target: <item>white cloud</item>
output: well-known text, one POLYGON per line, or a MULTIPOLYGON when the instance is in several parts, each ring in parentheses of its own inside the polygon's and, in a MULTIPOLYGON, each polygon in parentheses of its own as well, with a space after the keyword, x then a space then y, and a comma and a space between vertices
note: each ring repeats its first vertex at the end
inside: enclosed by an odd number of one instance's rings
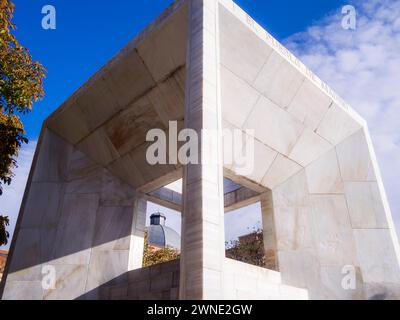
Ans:
POLYGON ((352 3, 355 7, 357 12, 357 27, 356 31, 344 30, 341 26, 342 15, 340 7, 337 13, 323 19, 303 32, 291 36, 283 43, 291 50, 308 66, 330 85, 368 121, 369 126, 395 221, 398 231, 400 228, 400 80, 400 1, 386 0, 357 0, 352 3))
MULTIPOLYGON (((24 193, 33 158, 37 143, 36 141, 31 141, 28 145, 24 145, 20 151, 18 158, 18 168, 14 170, 15 175, 10 186, 3 186, 3 194, 0 198, 0 214, 4 215, 9 216, 10 220, 10 226, 7 228, 12 236, 18 216, 21 203, 24 193)), ((11 238, 9 242, 5 248, 8 249, 11 243, 11 238)))

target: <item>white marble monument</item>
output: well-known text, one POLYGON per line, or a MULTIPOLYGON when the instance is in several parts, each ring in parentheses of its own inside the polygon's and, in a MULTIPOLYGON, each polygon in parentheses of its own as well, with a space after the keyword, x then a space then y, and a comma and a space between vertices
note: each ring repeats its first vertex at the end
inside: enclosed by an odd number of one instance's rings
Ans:
POLYGON ((2 299, 355 299, 400 298, 400 256, 399 245, 366 123, 324 83, 235 4, 229 0, 177 0, 159 17, 100 70, 45 121, 25 193, 2 286, 2 299), (268 270, 225 259, 224 236, 224 217, 230 210, 255 201, 261 201, 265 250, 268 270), (199 140, 202 160, 206 152, 216 159, 215 163, 151 165, 146 161, 146 133, 153 128, 167 129, 170 121, 177 121, 180 128, 217 130, 214 141, 199 140), (142 270, 143 241, 147 200, 157 201, 182 212, 181 260, 142 270), (223 165, 224 143, 222 132, 225 128, 253 131, 255 146, 254 171, 243 176, 235 165, 223 165), (172 195, 155 191, 183 176, 182 201, 174 202, 172 195), (224 177, 247 187, 229 195, 224 194, 224 177))

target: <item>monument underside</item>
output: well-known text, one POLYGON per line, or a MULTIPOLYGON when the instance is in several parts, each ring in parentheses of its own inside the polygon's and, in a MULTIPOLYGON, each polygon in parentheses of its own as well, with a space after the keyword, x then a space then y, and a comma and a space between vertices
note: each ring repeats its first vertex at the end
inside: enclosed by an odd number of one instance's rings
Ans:
POLYGON ((157 299, 343 299, 400 298, 400 254, 398 241, 366 123, 298 60, 230 0, 189 0, 177 1, 64 103, 44 124, 25 194, 4 279, 3 299, 111 299, 116 298, 157 299), (214 164, 179 165, 150 165, 146 159, 147 133, 154 128, 168 131, 170 121, 177 121, 179 129, 214 129, 217 133, 214 143, 200 140, 200 150, 210 152, 218 161, 214 164), (256 201, 261 201, 265 249, 269 270, 246 265, 225 258, 224 241, 224 213, 256 201), (147 200, 154 200, 182 212, 182 261, 141 270, 147 200), (222 136, 223 129, 241 130, 245 141, 254 139, 254 170, 245 176, 236 164, 221 164, 225 148, 231 148, 222 136), (55 288, 42 287, 43 266, 54 266, 57 279, 55 288), (183 177, 183 194, 179 196, 162 189, 165 185, 183 177), (224 177, 243 186, 227 194, 223 190, 224 177), (344 270, 354 277, 355 288, 343 286, 344 270))

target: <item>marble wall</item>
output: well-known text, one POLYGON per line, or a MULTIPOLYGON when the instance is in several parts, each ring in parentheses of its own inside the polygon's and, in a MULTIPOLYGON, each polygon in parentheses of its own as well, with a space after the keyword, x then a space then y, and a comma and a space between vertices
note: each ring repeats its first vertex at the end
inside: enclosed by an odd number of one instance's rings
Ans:
POLYGON ((35 161, 22 206, 20 216, 15 234, 8 272, 2 299, 97 299, 99 286, 125 273, 130 269, 140 268, 142 263, 143 245, 145 226, 146 202, 136 198, 134 190, 67 143, 49 130, 45 130, 39 145, 35 161), (54 274, 54 283, 50 278, 54 274))
POLYGON ((299 288, 289 285, 283 283, 281 275, 279 272, 258 267, 230 259, 225 258, 224 261, 223 284, 223 299, 230 300, 308 300, 308 293, 306 289, 299 288))
MULTIPOLYGON (((242 140, 253 139, 255 143, 255 153, 254 172, 245 177, 273 191, 271 200, 264 199, 263 225, 266 238, 266 250, 270 252, 270 268, 274 267, 272 260, 275 247, 277 252, 276 269, 281 272, 283 283, 307 289, 311 299, 360 299, 400 297, 400 254, 399 245, 366 122, 349 106, 345 103, 324 83, 247 14, 230 0, 220 0, 219 16, 220 22, 220 56, 221 104, 224 129, 253 130, 242 140), (341 284, 349 273, 354 281, 341 284), (356 289, 345 290, 349 284, 356 289)), ((228 168, 238 175, 238 169, 233 166, 228 168)))
POLYGON ((168 262, 128 272, 124 278, 118 280, 118 284, 106 284, 101 290, 101 299, 108 300, 177 300, 179 296, 180 264, 179 260, 168 262))
POLYGON ((368 141, 367 130, 361 129, 281 185, 273 191, 279 265, 283 282, 308 289, 311 299, 400 299, 400 270, 398 241, 375 160, 368 141), (348 274, 355 282, 346 282, 348 274))
MULTIPOLYGON (((308 300, 308 295, 307 290, 283 284, 280 273, 229 259, 225 258, 223 262, 222 285, 221 299, 228 300, 308 300)), ((121 278, 117 284, 106 284, 101 290, 101 298, 108 300, 175 300, 179 298, 180 266, 180 262, 177 260, 133 271, 128 272, 127 277, 121 278)))

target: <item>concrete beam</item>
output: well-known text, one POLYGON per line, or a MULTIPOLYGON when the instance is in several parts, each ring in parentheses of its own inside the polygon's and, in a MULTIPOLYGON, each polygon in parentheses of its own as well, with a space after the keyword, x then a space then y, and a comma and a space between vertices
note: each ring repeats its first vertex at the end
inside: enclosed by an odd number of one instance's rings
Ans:
POLYGON ((176 181, 182 178, 183 170, 181 166, 174 171, 173 171, 154 180, 150 182, 145 184, 137 189, 137 191, 146 194, 148 194, 167 185, 176 181))
POLYGON ((149 201, 164 207, 178 212, 181 213, 182 211, 182 206, 181 204, 177 204, 164 199, 158 197, 153 195, 145 195, 144 197, 149 201))
POLYGON ((225 207, 225 214, 228 214, 236 210, 252 205, 260 201, 260 195, 257 195, 257 196, 250 198, 234 204, 228 207, 225 207))
POLYGON ((224 168, 224 176, 229 179, 236 183, 241 185, 258 193, 263 193, 268 191, 269 189, 248 179, 245 177, 239 176, 232 171, 226 168, 224 168))
MULTIPOLYGON (((225 214, 230 212, 255 203, 260 201, 260 194, 252 190, 242 187, 242 188, 226 194, 224 196, 224 200, 225 214)), ((175 211, 182 212, 182 194, 166 188, 162 188, 148 194, 141 194, 141 196, 152 202, 160 205, 167 208, 175 211)))

